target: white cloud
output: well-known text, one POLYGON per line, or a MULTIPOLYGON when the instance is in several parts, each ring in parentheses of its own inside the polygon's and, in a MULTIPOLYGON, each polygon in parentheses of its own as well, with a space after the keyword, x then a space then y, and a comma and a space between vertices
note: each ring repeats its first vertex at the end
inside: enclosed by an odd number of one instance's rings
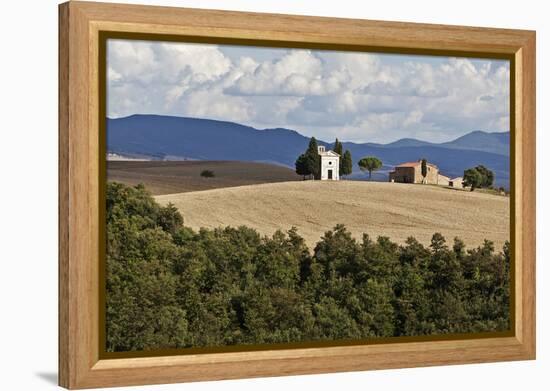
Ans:
POLYGON ((445 141, 473 130, 504 131, 509 129, 509 68, 507 62, 458 58, 435 59, 429 57, 393 56, 365 53, 302 50, 225 47, 207 45, 109 40, 108 53, 108 116, 122 116, 138 113, 150 113, 201 117, 233 121, 260 127, 291 127, 308 136, 312 135, 329 140, 337 137, 352 141, 388 142, 403 137, 415 137, 435 141, 445 141))
POLYGON ((232 66, 231 61, 220 52, 215 45, 160 43, 153 43, 145 41, 110 40, 108 44, 108 111, 110 116, 120 116, 138 113, 164 113, 173 111, 173 107, 186 92, 209 84, 218 80, 230 71, 232 66))
POLYGON ((236 122, 248 122, 253 116, 253 108, 251 104, 241 97, 233 97, 224 95, 221 90, 199 91, 186 95, 181 102, 185 107, 185 114, 192 117, 222 119, 230 120, 236 122))
POLYGON ((254 67, 246 67, 240 66, 243 72, 225 92, 234 95, 247 95, 256 96, 260 95, 281 96, 293 96, 324 95, 334 93, 343 89, 349 81, 348 75, 337 71, 326 73, 321 59, 308 50, 297 50, 289 52, 282 57, 274 61, 265 61, 254 67))

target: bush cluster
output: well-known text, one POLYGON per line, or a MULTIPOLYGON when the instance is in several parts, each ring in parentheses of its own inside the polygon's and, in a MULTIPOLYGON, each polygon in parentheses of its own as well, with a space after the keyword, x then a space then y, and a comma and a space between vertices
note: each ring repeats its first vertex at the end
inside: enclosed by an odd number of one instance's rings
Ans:
POLYGON ((110 182, 107 193, 107 245, 106 326, 108 351, 122 351, 252 344, 427 335, 509 330, 509 277, 510 251, 507 243, 502 252, 496 253, 491 242, 485 241, 479 248, 468 250, 458 238, 449 246, 440 234, 434 234, 430 246, 424 246, 411 237, 404 245, 397 245, 384 236, 374 240, 367 235, 357 242, 341 224, 325 234, 311 252, 295 228, 285 232, 278 231, 271 237, 262 237, 253 229, 244 227, 194 231, 184 226, 182 217, 174 206, 160 207, 142 186, 130 187, 110 182))

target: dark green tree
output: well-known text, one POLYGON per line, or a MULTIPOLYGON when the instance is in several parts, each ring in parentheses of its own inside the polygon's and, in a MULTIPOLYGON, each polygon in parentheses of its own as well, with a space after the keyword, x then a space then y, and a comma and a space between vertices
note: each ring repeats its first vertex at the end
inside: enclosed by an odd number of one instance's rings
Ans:
POLYGON ((163 230, 173 234, 179 229, 183 226, 183 218, 176 207, 170 202, 166 207, 160 208, 158 216, 158 224, 163 230))
POLYGON ((310 140, 308 147, 305 153, 306 159, 306 163, 307 171, 312 175, 314 179, 320 179, 321 162, 318 150, 318 145, 314 136, 310 140))
POLYGON ((336 138, 333 149, 334 152, 341 156, 342 156, 343 151, 343 147, 341 142, 336 138))
POLYGON ((340 171, 340 175, 345 176, 350 175, 352 172, 352 158, 351 154, 349 150, 346 150, 343 155, 340 159, 341 170, 340 171))
POLYGON ((302 176, 304 181, 306 176, 311 175, 307 162, 307 158, 305 154, 301 154, 297 159, 295 163, 295 170, 297 174, 302 176))
POLYGON ((463 179, 463 183, 465 187, 470 187, 470 191, 474 191, 477 188, 481 187, 481 186, 483 182, 483 177, 480 173, 476 168, 472 168, 464 171, 463 179))
POLYGON ((423 178, 422 184, 426 183, 426 178, 428 170, 427 163, 427 161, 424 157, 421 161, 421 174, 423 178))
POLYGON ((470 186, 472 191, 476 188, 488 188, 492 187, 494 180, 494 173, 489 169, 482 165, 477 166, 464 171, 463 182, 464 186, 470 186), (476 171, 479 175, 475 174, 476 171))
POLYGON ((376 171, 382 167, 382 162, 377 158, 372 156, 368 156, 363 158, 359 160, 358 165, 362 171, 368 171, 369 173, 369 180, 371 179, 373 170, 374 171, 376 171))
POLYGON ((482 182, 480 186, 484 188, 488 188, 492 186, 494 181, 494 173, 483 165, 479 165, 474 168, 481 174, 482 178, 482 182))
POLYGON ((337 137, 336 139, 332 150, 340 156, 339 163, 339 172, 342 173, 342 167, 343 159, 342 161, 343 155, 343 147, 341 142, 340 142, 337 137))

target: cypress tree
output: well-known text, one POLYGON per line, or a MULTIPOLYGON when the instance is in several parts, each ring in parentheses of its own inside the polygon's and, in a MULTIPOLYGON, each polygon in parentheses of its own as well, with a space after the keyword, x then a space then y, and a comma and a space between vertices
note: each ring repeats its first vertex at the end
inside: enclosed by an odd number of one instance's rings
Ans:
POLYGON ((340 155, 339 165, 339 169, 340 173, 342 173, 343 165, 342 167, 343 161, 343 157, 342 153, 343 151, 343 147, 341 142, 339 142, 338 138, 336 138, 333 149, 333 151, 339 155, 340 155))
POLYGON ((314 179, 320 179, 320 164, 321 166, 320 157, 318 151, 318 145, 315 137, 311 137, 308 147, 305 153, 306 159, 306 166, 309 173, 313 175, 314 179))
POLYGON ((427 161, 424 157, 421 161, 421 174, 423 178, 422 184, 426 183, 427 169, 427 161))
POLYGON ((341 167, 340 174, 344 176, 348 175, 352 173, 352 158, 351 154, 349 150, 346 150, 340 160, 340 165, 341 167))

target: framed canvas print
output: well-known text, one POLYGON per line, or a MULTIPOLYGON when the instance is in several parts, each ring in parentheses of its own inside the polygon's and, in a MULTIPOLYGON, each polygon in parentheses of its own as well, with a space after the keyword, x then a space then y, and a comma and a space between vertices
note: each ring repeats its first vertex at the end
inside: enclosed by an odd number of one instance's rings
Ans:
POLYGON ((529 359, 535 359, 535 32, 528 31, 79 2, 60 4, 60 120, 60 315, 59 380, 64 388, 84 388, 529 359))

